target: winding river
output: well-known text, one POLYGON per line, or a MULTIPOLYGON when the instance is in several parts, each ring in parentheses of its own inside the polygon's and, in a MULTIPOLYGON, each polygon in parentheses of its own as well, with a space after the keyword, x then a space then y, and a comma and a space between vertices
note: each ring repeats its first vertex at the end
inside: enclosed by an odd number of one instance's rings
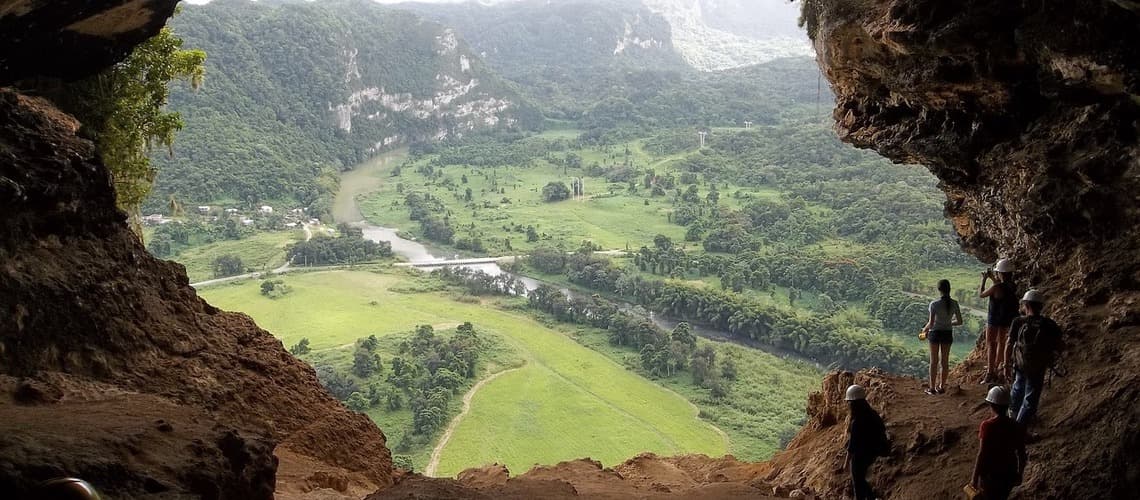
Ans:
MULTIPOLYGON (((340 189, 334 203, 334 217, 337 223, 346 223, 362 229, 365 238, 378 242, 385 241, 391 244, 393 253, 412 263, 428 263, 432 265, 416 267, 425 271, 450 266, 449 262, 460 256, 445 256, 442 251, 431 249, 422 243, 400 237, 398 229, 379 226, 369 223, 360 210, 357 200, 379 188, 389 167, 407 159, 407 149, 400 149, 380 155, 348 172, 342 173, 340 189)), ((728 342, 762 350, 781 357, 798 359, 818 366, 815 362, 790 351, 776 348, 746 339, 739 339, 728 332, 692 323, 694 334, 716 341, 728 342)), ((622 310, 647 316, 655 325, 670 332, 681 320, 647 310, 640 306, 624 302, 618 302, 622 310)), ((473 264, 464 263, 458 266, 480 271, 494 276, 508 273, 494 262, 473 264)), ((528 292, 538 288, 543 282, 523 275, 511 275, 524 284, 528 292)), ((565 287, 558 288, 570 298, 581 294, 565 287)))

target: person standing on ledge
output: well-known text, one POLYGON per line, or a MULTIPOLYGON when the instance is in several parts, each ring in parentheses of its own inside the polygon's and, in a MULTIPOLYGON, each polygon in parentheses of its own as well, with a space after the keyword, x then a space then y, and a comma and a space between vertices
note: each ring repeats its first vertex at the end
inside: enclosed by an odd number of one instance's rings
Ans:
POLYGON ((1007 415, 1010 397, 1004 387, 996 386, 990 389, 985 399, 994 416, 982 422, 979 429, 979 449, 974 467, 970 485, 979 490, 983 499, 990 500, 1005 500, 1016 485, 1020 482, 1027 458, 1021 426, 1007 415))
POLYGON ((987 321, 984 333, 987 349, 987 363, 985 375, 981 383, 987 385, 1003 383, 1001 367, 1009 362, 1004 356, 1004 347, 1007 341, 1013 320, 1018 316, 1017 289, 1013 279, 1013 264, 1007 259, 1000 259, 993 268, 982 273, 982 279, 979 289, 979 298, 989 298, 987 321), (995 283, 987 289, 987 283, 991 278, 995 283))
POLYGON ((959 303, 950 297, 951 287, 949 280, 943 279, 938 282, 938 289, 941 295, 940 299, 929 304, 929 319, 923 330, 927 335, 930 347, 929 388, 923 391, 927 394, 941 394, 945 392, 945 385, 949 369, 948 362, 953 339, 953 326, 963 325, 959 303), (937 379, 939 363, 941 367, 941 377, 937 379))
POLYGON ((866 400, 866 391, 861 385, 850 385, 846 391, 845 398, 849 403, 850 413, 850 420, 848 428, 849 439, 847 447, 847 464, 851 471, 854 500, 876 500, 876 496, 867 480, 868 470, 878 456, 884 456, 889 453, 890 445, 882 419, 866 400))
POLYGON ((1042 314, 1045 302, 1044 294, 1032 289, 1027 291, 1021 301, 1021 305, 1024 315, 1014 320, 1005 350, 1007 358, 1012 360, 1012 365, 1005 368, 1007 376, 1013 379, 1011 390, 1010 416, 1025 428, 1029 425, 1038 410, 1045 377, 1049 369, 1053 367, 1057 354, 1062 348, 1062 332, 1058 324, 1042 314))

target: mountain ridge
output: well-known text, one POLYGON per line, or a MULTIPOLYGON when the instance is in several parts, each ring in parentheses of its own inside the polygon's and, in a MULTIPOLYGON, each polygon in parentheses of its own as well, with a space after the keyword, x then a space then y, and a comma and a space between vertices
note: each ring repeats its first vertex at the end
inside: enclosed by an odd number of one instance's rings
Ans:
POLYGON ((319 212, 326 208, 329 190, 313 185, 314 179, 352 166, 383 150, 419 141, 455 137, 480 130, 542 127, 542 115, 512 86, 489 69, 452 30, 405 12, 358 0, 319 3, 222 1, 188 7, 171 22, 186 46, 207 51, 207 82, 196 93, 184 85, 173 86, 169 108, 182 114, 186 124, 174 147, 174 156, 154 155, 160 173, 148 208, 154 209, 171 197, 200 200, 229 200, 251 206, 262 201, 292 199, 319 212), (268 169, 278 173, 269 181, 256 172, 268 169))

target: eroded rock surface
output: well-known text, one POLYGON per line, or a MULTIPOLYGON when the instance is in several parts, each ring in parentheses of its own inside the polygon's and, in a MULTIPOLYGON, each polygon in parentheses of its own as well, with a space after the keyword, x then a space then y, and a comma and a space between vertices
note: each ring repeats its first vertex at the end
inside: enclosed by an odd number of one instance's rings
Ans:
POLYGON ((384 436, 366 416, 348 411, 321 388, 311 367, 289 355, 278 341, 243 315, 219 311, 197 297, 180 265, 152 258, 126 226, 124 215, 116 209, 109 179, 90 142, 75 136, 80 124, 45 101, 0 89, 0 269, 0 374, 22 379, 0 397, 0 432, 4 456, 21 456, 21 473, 0 478, 17 492, 58 472, 92 473, 91 482, 114 497, 134 494, 141 484, 159 484, 168 491, 205 495, 199 483, 212 482, 228 495, 243 492, 266 499, 273 491, 276 465, 270 452, 276 447, 323 466, 345 481, 325 481, 333 486, 354 481, 374 489, 391 483, 392 468, 384 436), (170 421, 176 432, 156 442, 149 433, 134 441, 135 423, 154 419, 170 421), (53 414, 34 429, 20 424, 24 411, 53 414), (65 439, 74 426, 86 426, 96 418, 90 439, 65 439), (162 461, 138 460, 138 453, 168 454, 170 471, 158 466, 162 461), (115 463, 115 473, 104 474, 94 460, 115 463), (64 437, 50 445, 37 446, 53 432, 64 437), (47 406, 20 407, 26 401, 40 401, 47 406), (133 450, 115 443, 133 440, 133 450), (187 425, 205 433, 183 432, 187 425), (106 396, 118 390, 124 397, 106 396), (123 420, 117 426, 115 408, 123 420))
MULTIPOLYGON (((1061 321, 1070 344, 1065 363, 1070 375, 1046 388, 1039 428, 1044 438, 1031 448, 1031 464, 1021 495, 1026 498, 1124 497, 1140 490, 1140 460, 1134 451, 1140 443, 1140 414, 1135 411, 1140 397, 1140 315, 1137 310, 1140 281, 1140 205, 1140 145, 1140 10, 1134 2, 1049 0, 1041 2, 902 0, 817 0, 805 2, 805 19, 823 71, 838 99, 834 115, 841 138, 855 145, 874 149, 894 161, 924 164, 939 178, 948 198, 946 206, 967 251, 987 261, 1008 256, 1017 263, 1020 285, 1040 288, 1051 300, 1046 312, 1061 321)), ((972 357, 956 373, 960 383, 975 382, 980 359, 972 357)), ((918 465, 938 466, 936 458, 914 460, 914 474, 923 474, 918 465)), ((958 456, 966 451, 948 442, 945 453, 958 456)))
POLYGON ((76 78, 89 75, 123 58, 135 46, 156 33, 173 13, 178 0, 118 0, 91 2, 60 2, 44 0, 0 0, 0 70, 0 86, 29 77, 48 76, 68 78, 76 78))

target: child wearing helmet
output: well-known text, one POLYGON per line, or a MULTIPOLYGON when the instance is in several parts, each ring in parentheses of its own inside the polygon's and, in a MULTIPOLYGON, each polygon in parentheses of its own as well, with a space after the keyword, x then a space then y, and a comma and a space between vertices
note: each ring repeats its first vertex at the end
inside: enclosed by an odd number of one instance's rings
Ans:
POLYGON ((849 403, 850 417, 848 428, 847 463, 850 467, 854 500, 873 500, 877 498, 866 478, 868 470, 878 456, 886 456, 891 448, 881 416, 866 402, 866 390, 861 385, 850 385, 846 391, 845 398, 849 403))
POLYGON ((980 491, 986 500, 1005 500, 1015 486, 1019 484, 1027 459, 1022 428, 1006 414, 1010 400, 1009 393, 1002 386, 995 386, 989 390, 985 400, 993 413, 992 417, 982 422, 979 429, 979 449, 973 470, 970 486, 980 491))
POLYGON ((1013 265, 1009 259, 1000 259, 993 268, 982 273, 982 280, 979 289, 979 298, 989 298, 987 321, 984 333, 987 350, 987 363, 985 376, 981 382, 983 384, 1001 384, 1002 368, 1008 361, 1004 356, 1004 346, 1008 338, 1011 324, 1018 315, 1017 290, 1013 280, 1013 265), (987 289, 987 283, 991 278, 995 283, 987 289))

